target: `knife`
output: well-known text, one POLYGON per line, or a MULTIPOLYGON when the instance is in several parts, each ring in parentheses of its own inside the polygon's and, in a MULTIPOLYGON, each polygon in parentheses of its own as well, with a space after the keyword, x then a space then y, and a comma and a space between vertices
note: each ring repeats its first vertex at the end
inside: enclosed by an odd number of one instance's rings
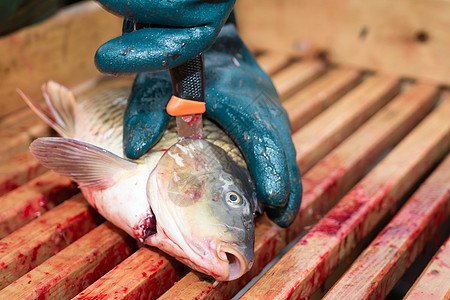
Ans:
POLYGON ((192 59, 177 67, 172 68, 169 70, 171 78, 173 90, 173 94, 166 108, 167 112, 171 115, 176 117, 178 137, 180 141, 187 139, 203 139, 203 132, 202 115, 205 111, 205 100, 204 102, 205 92, 204 82, 205 80, 204 71, 203 54, 192 59))

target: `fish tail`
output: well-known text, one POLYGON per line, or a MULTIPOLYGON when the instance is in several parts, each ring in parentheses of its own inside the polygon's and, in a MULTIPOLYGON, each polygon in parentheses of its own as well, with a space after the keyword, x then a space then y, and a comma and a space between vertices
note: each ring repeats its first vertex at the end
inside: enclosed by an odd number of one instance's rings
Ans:
POLYGON ((49 81, 48 83, 42 85, 42 91, 46 102, 49 108, 50 112, 41 107, 39 104, 26 95, 19 89, 17 91, 22 98, 33 111, 51 127, 61 135, 61 136, 69 138, 75 136, 75 122, 74 117, 76 102, 73 93, 65 87, 53 81, 49 81))

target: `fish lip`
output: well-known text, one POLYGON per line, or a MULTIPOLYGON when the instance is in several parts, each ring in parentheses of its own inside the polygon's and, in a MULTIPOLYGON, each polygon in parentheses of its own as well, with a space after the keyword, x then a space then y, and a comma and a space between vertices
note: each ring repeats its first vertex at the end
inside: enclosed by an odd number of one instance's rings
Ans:
POLYGON ((220 243, 217 248, 217 255, 220 261, 225 262, 227 267, 224 273, 220 276, 216 277, 216 281, 229 281, 234 280, 240 278, 244 274, 252 267, 253 261, 248 261, 243 253, 239 250, 238 246, 231 244, 224 243, 220 243))

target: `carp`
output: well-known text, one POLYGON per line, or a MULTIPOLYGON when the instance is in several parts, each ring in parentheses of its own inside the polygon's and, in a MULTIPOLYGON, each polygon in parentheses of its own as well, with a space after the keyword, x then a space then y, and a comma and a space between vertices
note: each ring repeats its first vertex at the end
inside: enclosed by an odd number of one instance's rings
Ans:
POLYGON ((130 90, 129 86, 119 86, 108 88, 77 100, 70 90, 55 82, 50 81, 41 87, 48 107, 44 109, 20 90, 18 92, 33 111, 63 137, 40 137, 30 144, 30 151, 46 167, 75 181, 86 199, 102 216, 144 244, 157 247, 192 268, 213 277, 218 281, 236 280, 251 268, 254 258, 254 216, 259 209, 254 185, 240 151, 230 138, 214 123, 204 119, 204 140, 192 139, 178 140, 175 121, 171 120, 160 141, 142 157, 135 160, 126 159, 123 152, 123 118, 130 90))

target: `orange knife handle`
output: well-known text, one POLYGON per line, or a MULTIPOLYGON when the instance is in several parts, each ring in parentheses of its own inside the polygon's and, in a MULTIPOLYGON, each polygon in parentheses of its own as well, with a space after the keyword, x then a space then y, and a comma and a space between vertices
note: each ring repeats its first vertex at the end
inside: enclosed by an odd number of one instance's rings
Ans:
POLYGON ((203 56, 201 53, 200 55, 179 66, 170 69, 170 74, 172 82, 173 92, 174 95, 171 100, 167 108, 168 113, 174 116, 178 116, 203 113, 205 88, 204 83, 205 79, 203 61, 203 56), (192 103, 194 102, 199 102, 199 104, 192 103))

